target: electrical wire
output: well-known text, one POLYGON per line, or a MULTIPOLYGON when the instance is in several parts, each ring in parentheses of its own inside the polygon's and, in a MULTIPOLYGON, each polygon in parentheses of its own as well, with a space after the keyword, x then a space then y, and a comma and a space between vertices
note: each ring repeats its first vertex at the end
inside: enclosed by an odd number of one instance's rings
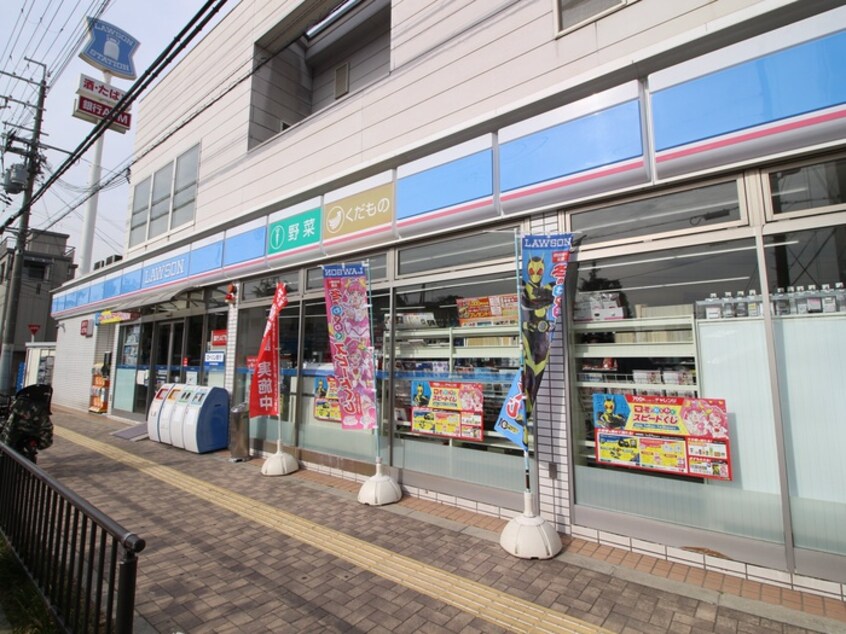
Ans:
MULTIPOLYGON (((74 164, 78 161, 105 131, 108 127, 150 84, 201 31, 228 0, 208 0, 199 11, 180 32, 144 73, 129 89, 113 108, 108 116, 98 122, 92 130, 64 162, 31 197, 29 207, 42 197, 52 184, 74 164)), ((6 220, 0 228, 0 235, 21 215, 27 211, 23 208, 6 220)))

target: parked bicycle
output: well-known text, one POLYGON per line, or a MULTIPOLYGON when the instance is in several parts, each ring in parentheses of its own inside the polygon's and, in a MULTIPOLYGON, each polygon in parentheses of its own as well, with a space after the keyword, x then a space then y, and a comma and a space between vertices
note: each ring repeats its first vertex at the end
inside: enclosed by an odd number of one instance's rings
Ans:
POLYGON ((0 422, 0 442, 4 443, 34 463, 36 462, 38 451, 51 447, 53 439, 53 426, 50 418, 53 389, 48 385, 32 385, 19 390, 8 404, 0 403, 0 410, 6 408, 7 414, 0 422))

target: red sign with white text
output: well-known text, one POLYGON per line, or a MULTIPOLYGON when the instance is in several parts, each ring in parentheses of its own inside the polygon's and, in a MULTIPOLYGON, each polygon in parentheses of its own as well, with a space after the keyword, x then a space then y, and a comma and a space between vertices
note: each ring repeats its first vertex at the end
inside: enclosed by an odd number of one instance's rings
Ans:
POLYGON ((220 330, 215 330, 211 331, 211 347, 226 347, 228 339, 228 335, 227 330, 222 329, 220 330))
MULTIPOLYGON (((81 95, 77 99, 75 109, 73 115, 93 123, 98 123, 99 121, 108 117, 112 109, 110 106, 81 95)), ((124 134, 129 128, 131 124, 131 115, 123 111, 110 125, 109 128, 124 134)))

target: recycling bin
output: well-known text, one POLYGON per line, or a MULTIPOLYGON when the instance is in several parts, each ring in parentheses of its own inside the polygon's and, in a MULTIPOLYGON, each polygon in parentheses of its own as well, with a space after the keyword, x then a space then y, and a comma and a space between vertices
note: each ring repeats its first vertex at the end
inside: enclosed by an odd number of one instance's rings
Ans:
POLYGON ((149 409, 147 418, 148 434, 150 440, 156 442, 161 442, 160 429, 160 414, 163 407, 169 394, 174 388, 176 384, 164 384, 158 388, 149 409))
POLYGON ((233 407, 230 411, 229 426, 229 448, 232 461, 246 461, 250 459, 249 434, 249 428, 250 420, 248 403, 243 402, 233 407))
POLYGON ((228 434, 227 417, 229 410, 229 394, 225 389, 217 387, 195 386, 192 390, 192 395, 186 409, 182 423, 182 437, 185 450, 197 453, 203 453, 225 449, 228 443, 228 434))

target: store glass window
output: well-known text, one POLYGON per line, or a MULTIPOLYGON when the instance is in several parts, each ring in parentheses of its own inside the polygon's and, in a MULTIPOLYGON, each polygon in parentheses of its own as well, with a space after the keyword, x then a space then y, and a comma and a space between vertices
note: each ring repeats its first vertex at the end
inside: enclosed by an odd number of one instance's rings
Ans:
POLYGON ((671 193, 588 211, 575 213, 571 217, 571 229, 580 237, 582 246, 592 244, 624 240, 641 236, 670 232, 684 232, 740 220, 741 214, 737 181, 728 181, 691 190, 671 193))
POLYGON ((819 210, 842 209, 846 206, 846 157, 824 162, 774 171, 769 174, 769 181, 773 212, 776 215, 815 209, 819 210))
POLYGON ((846 467, 838 432, 832 433, 840 419, 838 404, 846 373, 846 228, 841 226, 767 236, 765 248, 767 270, 774 310, 773 321, 781 412, 783 417, 793 535, 796 547, 846 556, 846 533, 843 529, 846 518, 846 467))
MULTIPOLYGON (((303 363, 302 375, 303 381, 300 445, 305 449, 371 462, 376 457, 376 446, 373 432, 342 429, 339 405, 336 392, 337 386, 329 341, 325 301, 321 299, 304 303, 304 338, 302 343, 303 363)), ((384 315, 389 304, 389 295, 384 292, 374 292, 370 298, 370 308, 372 353, 377 370, 376 396, 384 394, 384 372, 380 371, 382 363, 384 328, 378 316, 384 315)), ((378 414, 381 422, 385 419, 386 404, 381 402, 378 414)), ((381 456, 387 461, 388 448, 386 443, 380 443, 381 456)))
MULTIPOLYGON (((206 316, 202 380, 203 384, 212 387, 225 387, 225 361, 228 339, 228 311, 211 312, 206 316)), ((186 344, 189 350, 194 350, 198 347, 197 340, 203 342, 202 318, 198 316, 189 319, 189 334, 186 344)))
POLYGON ((151 376, 151 356, 154 324, 150 323, 140 324, 123 325, 120 330, 115 375, 113 383, 113 409, 142 417, 146 416, 151 376))
POLYGON ((393 393, 394 463, 405 469, 512 491, 521 490, 522 451, 493 429, 512 381, 519 368, 520 358, 516 272, 506 271, 500 274, 448 280, 444 279, 402 287, 396 291, 394 315, 385 314, 386 333, 386 353, 392 351, 394 386, 393 393))
MULTIPOLYGON (((387 258, 385 254, 378 254, 363 258, 369 263, 369 273, 371 281, 376 281, 388 279, 387 258)), ((314 267, 306 270, 306 287, 308 290, 323 289, 323 267, 314 267)))
MULTIPOLYGON (((259 417, 251 419, 250 437, 275 443, 278 438, 278 431, 281 420, 282 444, 292 445, 296 442, 295 425, 298 387, 297 383, 299 316, 299 303, 290 303, 279 314, 279 392, 280 418, 259 417)), ((236 402, 249 402, 249 390, 256 359, 267 321, 270 306, 260 306, 240 310, 238 314, 238 335, 236 348, 234 393, 236 402)))
POLYGON ((246 280, 241 285, 242 301, 246 301, 264 298, 271 298, 274 296, 277 284, 281 282, 285 282, 288 294, 296 293, 299 289, 298 272, 291 272, 253 278, 246 280))
POLYGON ((398 249, 398 273, 402 276, 424 273, 428 271, 464 267, 483 262, 487 263, 508 258, 513 262, 515 257, 515 233, 509 229, 500 231, 486 231, 451 239, 427 243, 422 245, 398 249))
POLYGON ((570 354, 574 368, 572 419, 577 508, 581 506, 778 543, 784 540, 772 398, 758 262, 753 240, 708 244, 578 263, 570 354))

